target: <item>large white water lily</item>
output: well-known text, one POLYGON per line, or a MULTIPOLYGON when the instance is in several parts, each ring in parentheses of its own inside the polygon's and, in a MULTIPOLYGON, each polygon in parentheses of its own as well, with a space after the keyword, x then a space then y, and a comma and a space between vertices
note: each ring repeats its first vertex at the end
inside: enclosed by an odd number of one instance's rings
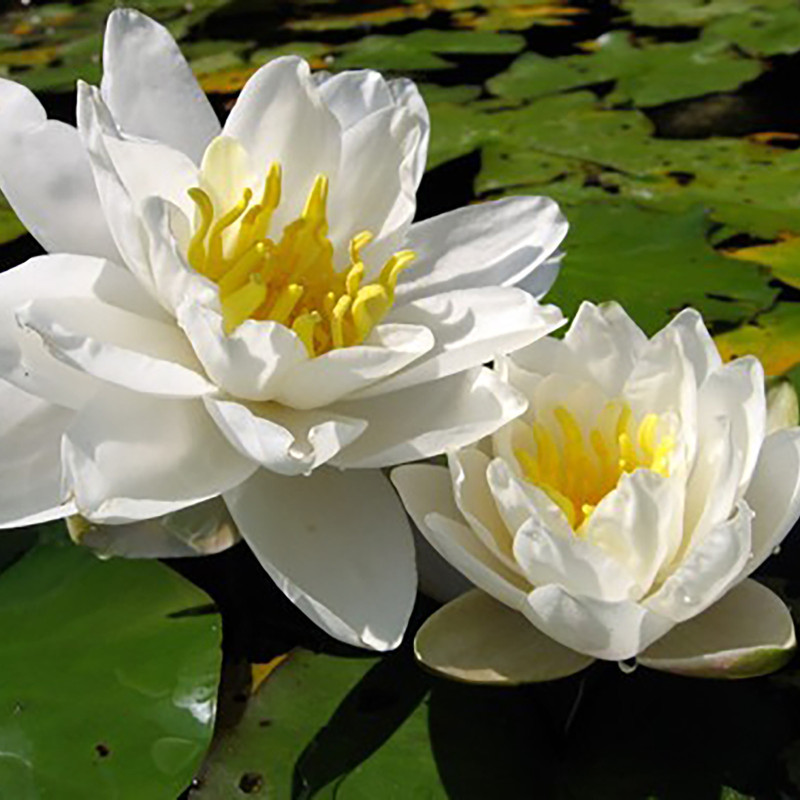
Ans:
POLYGON ((78 514, 93 524, 73 526, 73 534, 109 553, 163 555, 213 551, 236 539, 212 502, 206 533, 193 530, 199 514, 178 511, 221 497, 238 530, 283 591, 319 624, 344 641, 383 650, 398 644, 416 592, 413 552, 406 516, 380 467, 432 455, 487 434, 522 412, 526 401, 481 365, 492 357, 530 343, 562 323, 560 313, 513 285, 523 280, 538 295, 555 277, 552 257, 567 228, 555 204, 543 198, 519 198, 470 207, 413 225, 415 193, 424 169, 429 125, 424 103, 411 81, 387 81, 373 71, 313 75, 300 58, 278 58, 252 76, 222 127, 167 30, 134 11, 115 11, 106 30, 102 87, 78 86, 78 129, 48 119, 32 93, 10 81, 0 81, 0 187, 30 230, 50 253, 0 275, 0 524, 7 527, 78 514))
POLYGON ((418 656, 434 668, 468 681, 538 680, 576 672, 596 658, 620 661, 636 657, 641 664, 678 673, 738 677, 770 671, 783 663, 796 644, 790 612, 770 590, 747 578, 782 541, 800 515, 800 431, 793 392, 785 385, 770 393, 769 412, 761 364, 750 356, 724 364, 698 313, 687 309, 649 340, 616 303, 598 307, 584 302, 564 340, 546 338, 499 361, 499 374, 529 399, 528 411, 479 444, 449 451, 449 467, 413 465, 396 468, 391 476, 411 516, 435 549, 477 587, 445 606, 422 627, 417 639, 418 656))

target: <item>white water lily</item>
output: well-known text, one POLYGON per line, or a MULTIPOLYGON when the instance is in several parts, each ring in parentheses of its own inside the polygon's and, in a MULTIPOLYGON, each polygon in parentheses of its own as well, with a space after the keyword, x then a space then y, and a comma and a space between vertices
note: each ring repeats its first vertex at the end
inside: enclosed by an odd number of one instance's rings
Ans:
POLYGON ((421 628, 416 642, 419 658, 434 668, 467 681, 541 680, 573 673, 597 659, 624 660, 636 657, 641 665, 680 673, 738 677, 770 671, 783 663, 796 645, 790 612, 775 594, 748 577, 776 548, 800 515, 800 432, 793 392, 785 386, 771 393, 768 413, 762 366, 750 356, 724 364, 697 311, 685 310, 649 341, 618 304, 583 304, 564 339, 546 338, 499 361, 498 372, 530 400, 527 412, 478 445, 451 450, 447 467, 412 465, 396 468, 391 476, 410 514, 432 546, 477 587, 445 606, 421 628))
POLYGON ((402 636, 416 592, 413 549, 404 510, 379 468, 442 452, 446 446, 484 436, 521 412, 525 400, 481 365, 495 355, 529 343, 561 324, 561 314, 513 285, 523 280, 539 295, 556 276, 552 257, 567 227, 555 204, 543 198, 521 198, 477 205, 413 225, 416 190, 424 170, 429 124, 424 102, 410 80, 387 81, 373 71, 313 75, 300 58, 279 58, 259 70, 246 85, 222 127, 167 30, 140 14, 125 10, 112 13, 106 33, 102 87, 78 86, 78 129, 50 120, 30 91, 9 81, 0 81, 0 187, 29 229, 50 253, 0 275, 0 524, 8 527, 79 514, 93 524, 73 526, 75 536, 97 542, 109 553, 164 555, 212 551, 236 539, 231 529, 210 525, 206 543, 186 532, 196 515, 175 513, 221 496, 236 527, 282 590, 315 621, 342 640, 378 649, 393 648, 402 636), (112 536, 101 525, 120 525, 112 536))

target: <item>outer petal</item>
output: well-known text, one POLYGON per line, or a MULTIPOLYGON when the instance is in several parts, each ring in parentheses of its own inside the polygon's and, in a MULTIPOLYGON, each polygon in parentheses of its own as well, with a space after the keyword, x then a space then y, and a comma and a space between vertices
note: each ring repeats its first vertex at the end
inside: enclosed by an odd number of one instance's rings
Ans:
POLYGON ((74 408, 80 408, 97 388, 97 381, 59 362, 46 350, 37 334, 20 332, 16 316, 18 310, 29 301, 46 299, 66 304, 75 301, 109 304, 121 310, 153 320, 163 319, 161 311, 128 271, 108 261, 87 256, 53 255, 34 258, 0 275, 0 375, 24 390, 59 404, 74 408))
POLYGON ((216 387, 207 380, 186 338, 176 325, 147 318, 95 300, 75 300, 65 303, 62 299, 35 300, 17 312, 17 319, 22 326, 38 335, 49 352, 62 363, 102 380, 133 390, 164 397, 181 398, 199 397, 215 391, 216 387))
POLYGON ((800 428, 790 428, 773 433, 764 441, 754 475, 745 498, 755 514, 752 524, 752 558, 748 564, 748 572, 752 572, 763 563, 789 532, 800 517, 800 428))
POLYGON ((312 73, 312 80, 319 88, 319 96, 336 117, 343 132, 355 125, 364 118, 394 104, 394 99, 386 81, 380 73, 372 70, 347 70, 334 75, 323 71, 312 73))
POLYGON ((118 525, 102 525, 94 524, 77 515, 69 518, 67 524, 70 535, 76 543, 90 548, 101 558, 115 557, 136 558, 172 558, 215 554, 223 551, 241 539, 222 498, 214 499, 153 519, 118 525))
POLYGON ((401 506, 381 472, 344 473, 324 468, 307 477, 285 478, 260 470, 250 480, 224 496, 238 528, 270 576, 293 603, 330 634, 348 643, 377 650, 390 650, 400 643, 415 600, 416 577, 411 533, 401 506))
POLYGON ((769 589, 752 580, 747 580, 734 588, 710 608, 698 616, 677 626, 638 657, 639 663, 650 668, 687 676, 730 679, 752 677, 768 674, 778 669, 789 661, 796 647, 796 639, 791 614, 782 601, 769 589))
POLYGON ((198 164, 207 145, 220 131, 219 121, 172 36, 164 27, 134 9, 116 9, 109 17, 104 38, 102 95, 120 128, 127 134, 159 141, 181 151, 198 164))
POLYGON ((553 680, 575 674, 591 664, 593 659, 566 648, 541 633, 520 614, 499 603, 481 591, 473 590, 451 602, 428 619, 417 633, 414 644, 416 657, 424 666, 448 678, 470 683, 512 685, 553 680))
POLYGON ((357 438, 367 428, 364 421, 339 416, 324 410, 298 411, 272 403, 244 403, 239 401, 208 398, 204 401, 209 412, 231 444, 243 455, 269 470, 285 475, 307 474, 328 461, 337 453, 357 438))
POLYGON ((283 166, 285 202, 281 203, 272 223, 276 230, 298 216, 316 175, 322 173, 328 176, 332 185, 336 184, 341 145, 341 129, 336 118, 320 99, 318 89, 313 85, 308 64, 297 57, 280 57, 262 67, 247 83, 238 98, 224 126, 223 134, 238 139, 249 153, 253 164, 267 165, 277 161, 283 166))
POLYGON ((701 386, 709 376, 718 370, 722 365, 722 360, 718 350, 706 327, 701 315, 695 309, 684 309, 677 314, 663 330, 669 330, 678 335, 682 343, 684 353, 693 366, 697 385, 701 386))
POLYGON ((515 285, 540 300, 544 297, 554 284, 560 272, 564 253, 558 250, 555 254, 545 260, 535 269, 515 285))
POLYGON ((698 397, 698 414, 700 419, 722 416, 730 420, 734 446, 740 455, 742 463, 738 487, 739 494, 743 493, 750 481, 766 431, 766 401, 764 387, 764 371, 760 362, 755 357, 744 357, 724 365, 709 375, 700 389, 698 397))
POLYGON ((663 635, 674 625, 673 621, 657 614, 637 603, 630 601, 611 602, 571 595, 561 586, 549 585, 532 590, 522 611, 534 625, 541 631, 566 647, 597 658, 609 660, 625 660, 635 656, 663 635))
POLYGON ((0 406, 3 410, 0 416, 0 528, 17 527, 65 517, 74 512, 74 504, 64 501, 61 491, 61 474, 60 457, 61 439, 73 417, 73 413, 25 393, 4 381, 0 381, 0 406))
POLYGON ((523 412, 526 406, 524 398, 497 378, 490 370, 479 368, 428 383, 369 399, 338 403, 331 407, 336 413, 368 421, 368 427, 364 434, 335 458, 333 463, 343 468, 387 466, 428 457, 477 441, 523 412))
POLYGON ((511 608, 519 608, 524 602, 529 586, 523 578, 494 556, 464 522, 453 500, 449 475, 446 469, 429 465, 409 465, 393 470, 390 476, 407 510, 421 532, 440 555, 474 584, 511 608))
MULTIPOLYGON (((564 339, 565 344, 609 397, 617 396, 633 370, 635 364, 646 348, 647 342, 644 334, 618 303, 610 302, 597 306, 583 301, 564 339)), ((523 357, 520 365, 527 366, 523 357)))
POLYGON ((418 257, 413 269, 397 287, 398 304, 449 290, 514 284, 522 280, 554 253, 566 233, 567 223, 554 202, 545 197, 516 197, 470 206, 412 225, 408 233, 405 246, 416 252, 418 257))
POLYGON ((0 79, 0 188, 25 226, 47 251, 68 252, 118 259, 117 250, 103 215, 88 158, 75 128, 59 121, 48 121, 43 107, 28 89, 11 81, 0 79))
POLYGON ((80 513, 91 521, 114 524, 155 517, 192 505, 220 494, 247 479, 257 467, 253 462, 240 456, 222 435, 199 401, 164 400, 110 387, 101 391, 80 413, 65 435, 62 452, 65 489, 73 494, 80 513))
POLYGON ((797 392, 789 381, 785 379, 781 379, 770 388, 767 394, 767 415, 766 434, 768 435, 786 428, 797 427, 800 423, 800 409, 797 392))
POLYGON ((560 327, 565 321, 559 309, 553 305, 541 306, 527 292, 511 287, 486 287, 479 289, 457 290, 416 300, 393 310, 386 319, 397 324, 424 326, 435 334, 435 343, 426 356, 403 371, 361 392, 360 397, 372 396, 444 377, 489 362, 498 355, 522 347, 560 327))
POLYGON ((694 544, 678 567, 664 582, 657 592, 644 601, 644 605, 656 612, 677 622, 682 622, 698 614, 710 606, 741 578, 751 553, 751 523, 754 512, 741 500, 734 514, 730 519, 715 526, 701 539, 694 544))

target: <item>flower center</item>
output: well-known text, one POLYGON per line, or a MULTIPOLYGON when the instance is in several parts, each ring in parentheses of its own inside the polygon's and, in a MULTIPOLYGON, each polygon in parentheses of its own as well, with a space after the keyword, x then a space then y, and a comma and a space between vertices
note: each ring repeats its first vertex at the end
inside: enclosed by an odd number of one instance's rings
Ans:
POLYGON ((541 489, 561 508, 574 531, 578 532, 600 501, 616 487, 622 475, 643 467, 668 478, 670 456, 675 447, 675 439, 665 428, 659 415, 651 413, 644 416, 638 425, 633 424, 632 412, 628 404, 611 402, 604 411, 605 419, 585 436, 574 415, 561 405, 553 410, 557 428, 554 432, 539 421, 533 422, 531 447, 516 448, 515 454, 527 480, 541 489))
POLYGON ((363 231, 352 238, 349 245, 349 265, 339 272, 335 270, 333 246, 327 237, 328 229, 327 211, 328 177, 317 175, 299 218, 285 226, 279 239, 270 237, 270 221, 281 200, 281 168, 273 163, 267 174, 260 200, 252 205, 253 190, 245 189, 239 202, 230 209, 217 209, 207 191, 197 187, 190 189, 189 194, 197 209, 197 219, 188 250, 188 260, 193 268, 217 284, 226 334, 230 334, 247 319, 271 320, 289 327, 301 338, 311 358, 337 348, 361 344, 392 307, 398 277, 416 256, 411 250, 400 251, 389 257, 374 282, 365 282, 365 265, 360 252, 374 238, 369 231, 363 231))

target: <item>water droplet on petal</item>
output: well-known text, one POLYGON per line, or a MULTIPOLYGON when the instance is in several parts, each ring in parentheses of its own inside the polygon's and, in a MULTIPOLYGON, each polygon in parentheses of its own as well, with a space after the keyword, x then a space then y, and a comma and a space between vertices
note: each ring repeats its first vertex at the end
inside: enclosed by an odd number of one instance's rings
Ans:
POLYGON ((779 545, 772 550, 772 555, 778 555, 781 551, 781 546, 779 545))
POLYGON ((685 591, 681 591, 679 594, 680 599, 684 604, 689 605, 695 603, 694 597, 689 593, 685 591))
POLYGON ((625 674, 631 674, 637 669, 638 665, 638 660, 634 657, 629 659, 619 661, 618 665, 621 671, 625 674))

